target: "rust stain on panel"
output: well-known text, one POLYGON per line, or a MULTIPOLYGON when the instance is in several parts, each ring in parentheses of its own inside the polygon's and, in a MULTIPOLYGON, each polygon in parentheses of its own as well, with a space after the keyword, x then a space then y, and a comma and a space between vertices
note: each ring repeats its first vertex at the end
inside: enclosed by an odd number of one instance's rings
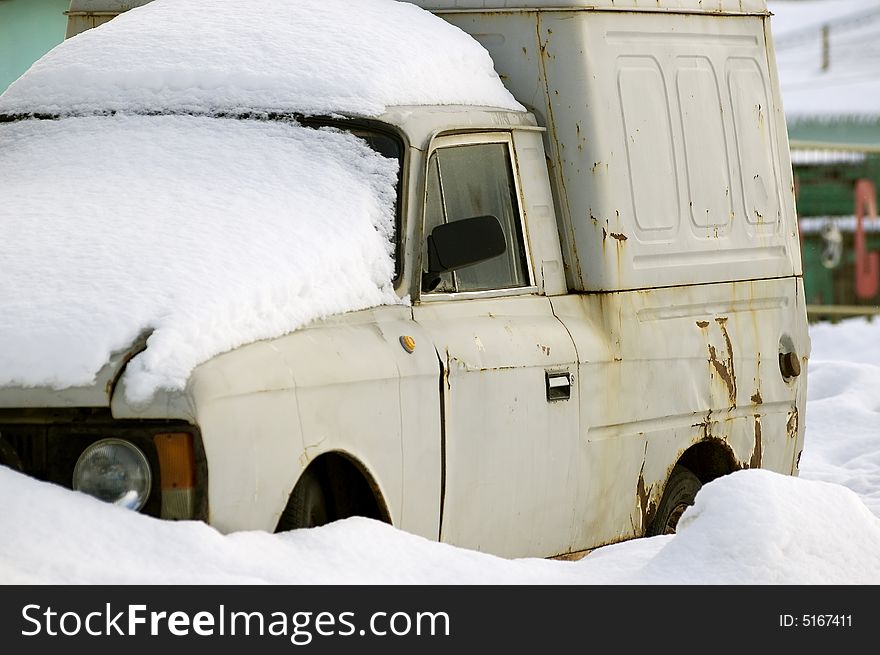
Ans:
POLYGON ((799 420, 797 407, 795 408, 790 412, 789 412, 786 424, 786 433, 789 438, 796 439, 798 432, 798 422, 799 420))
POLYGON ((732 364, 732 358, 725 358, 722 362, 719 358, 716 350, 712 344, 708 345, 709 357, 709 361, 715 371, 725 384, 728 390, 729 399, 732 407, 736 407, 736 394, 735 379, 732 374, 730 364, 732 364))
POLYGON ((609 235, 613 238, 621 242, 627 240, 628 238, 627 236, 621 233, 613 233, 613 232, 609 235))
POLYGON ((641 473, 640 474, 637 487, 637 499, 638 505, 641 515, 641 527, 642 531, 646 530, 648 525, 649 503, 649 496, 645 486, 644 479, 641 473))
POLYGON ((700 328, 702 329, 707 328, 709 324, 708 321, 696 321, 696 325, 700 328))
POLYGON ((710 344, 708 345, 709 359, 710 364, 726 386, 731 408, 736 407, 736 402, 737 394, 733 350, 732 343, 726 325, 728 319, 725 317, 719 317, 714 320, 719 326, 726 344, 727 356, 723 358, 719 358, 718 353, 714 346, 710 344))
POLYGON ((638 478, 637 489, 637 504, 641 517, 641 530, 643 534, 646 531, 652 520, 656 511, 656 502, 651 500, 651 493, 653 490, 653 486, 646 488, 644 478, 644 460, 643 462, 638 478))
POLYGON ((749 463, 749 468, 760 468, 761 466, 763 451, 761 424, 761 416, 756 414, 754 427, 755 437, 754 447, 751 456, 749 463))

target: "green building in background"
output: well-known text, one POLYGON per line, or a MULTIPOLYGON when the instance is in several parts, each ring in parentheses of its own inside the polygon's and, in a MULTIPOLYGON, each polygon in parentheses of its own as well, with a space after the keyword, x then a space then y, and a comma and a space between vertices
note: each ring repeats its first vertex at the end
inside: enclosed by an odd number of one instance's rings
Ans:
POLYGON ((70 0, 0 0, 0 93, 29 68, 31 64, 64 39, 67 23, 67 18, 64 13, 68 8, 70 0))

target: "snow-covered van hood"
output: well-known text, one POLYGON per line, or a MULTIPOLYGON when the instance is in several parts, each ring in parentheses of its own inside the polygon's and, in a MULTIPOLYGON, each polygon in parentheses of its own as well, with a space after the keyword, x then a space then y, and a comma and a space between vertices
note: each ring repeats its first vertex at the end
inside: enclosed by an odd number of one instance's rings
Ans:
POLYGON ((131 402, 146 402, 158 390, 182 391, 192 370, 215 355, 253 341, 280 336, 321 317, 400 301, 392 285, 397 161, 383 157, 350 133, 287 122, 180 116, 105 116, 0 123, 0 263, 0 387, 23 387, 12 396, 38 398, 34 388, 81 390, 72 394, 86 405, 107 403, 106 385, 116 376, 139 334, 151 329, 146 349, 128 362, 124 392, 131 402))
POLYGON ((88 407, 94 408, 110 407, 114 390, 125 367, 132 358, 145 349, 149 332, 144 332, 129 346, 111 354, 109 360, 97 373, 93 382, 89 384, 58 389, 47 386, 21 387, 15 386, 0 387, 0 408, 29 408, 46 407, 55 408, 88 407))

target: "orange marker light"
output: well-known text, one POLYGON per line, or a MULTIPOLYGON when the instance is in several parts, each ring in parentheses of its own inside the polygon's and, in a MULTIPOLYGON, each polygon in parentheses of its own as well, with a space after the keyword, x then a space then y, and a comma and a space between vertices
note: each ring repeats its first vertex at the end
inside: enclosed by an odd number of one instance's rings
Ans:
POLYGON ((194 506, 195 480, 195 460, 192 436, 188 433, 164 433, 155 435, 154 439, 160 466, 160 478, 162 494, 162 518, 175 519, 187 519, 192 518, 194 506))

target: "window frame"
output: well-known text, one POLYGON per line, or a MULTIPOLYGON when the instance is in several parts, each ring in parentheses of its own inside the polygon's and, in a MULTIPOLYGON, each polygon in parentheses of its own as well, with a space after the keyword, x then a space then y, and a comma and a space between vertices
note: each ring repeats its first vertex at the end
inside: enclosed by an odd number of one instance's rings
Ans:
POLYGON ((418 271, 419 300, 423 302, 433 302, 477 298, 488 298, 537 294, 539 290, 535 280, 523 206, 523 200, 512 134, 508 132, 484 132, 439 136, 434 139, 426 155, 422 169, 424 181, 421 200, 421 226, 420 253, 418 271), (526 285, 520 286, 474 291, 433 292, 422 289, 421 280, 426 254, 426 243, 427 239, 426 224, 429 168, 432 158, 437 151, 452 147, 478 145, 482 144, 500 144, 506 146, 509 164, 509 172, 513 181, 513 193, 516 199, 525 265, 526 285))

